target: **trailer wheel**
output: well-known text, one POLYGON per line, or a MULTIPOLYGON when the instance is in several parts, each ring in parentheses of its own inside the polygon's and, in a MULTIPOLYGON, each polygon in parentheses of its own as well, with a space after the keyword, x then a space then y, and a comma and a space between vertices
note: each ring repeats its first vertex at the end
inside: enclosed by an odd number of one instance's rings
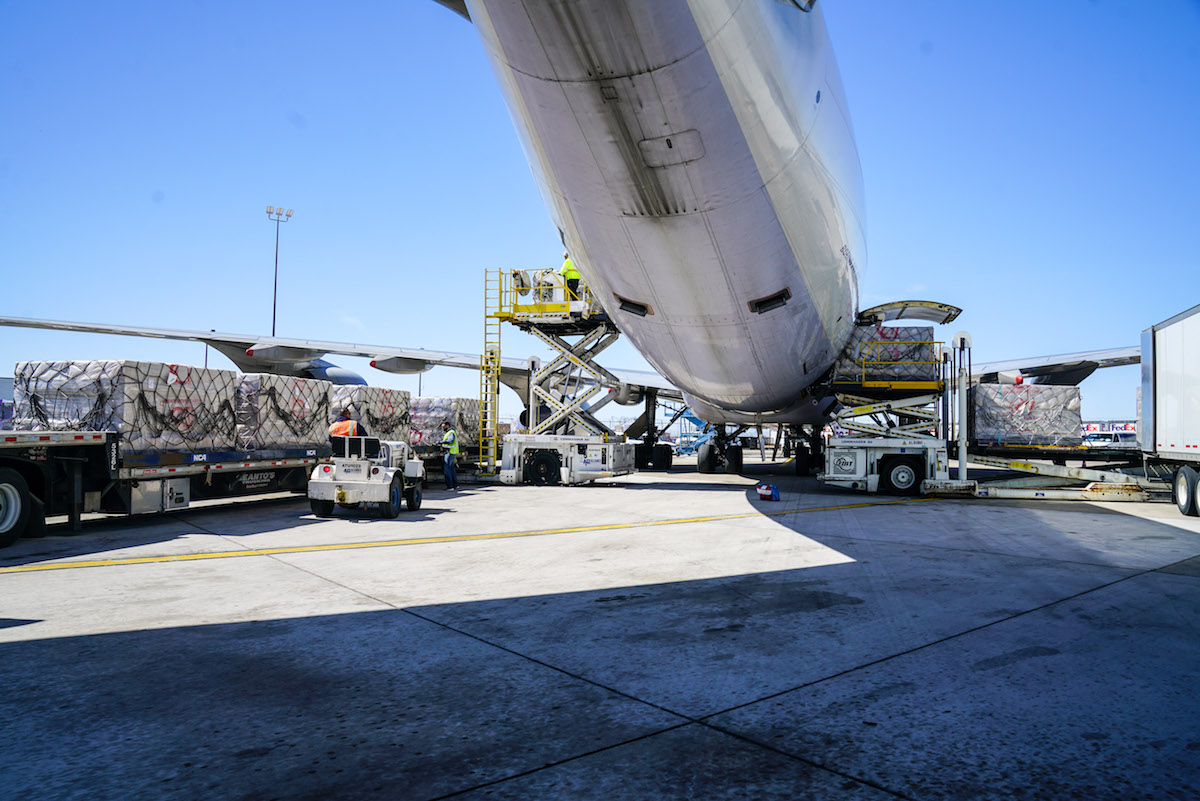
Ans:
POLYGON ((0 468, 0 547, 6 547, 14 543, 25 533, 31 513, 31 498, 26 481, 18 472, 7 468, 0 468))
POLYGON ((742 446, 738 445, 732 445, 727 447, 725 451, 726 469, 726 474, 741 474, 744 461, 743 457, 744 453, 742 446))
POLYGON ((891 494, 902 495, 913 494, 920 484, 921 464, 917 459, 910 457, 898 457, 884 461, 880 476, 881 489, 891 494))
POLYGON ((560 478, 560 470, 561 464, 558 452, 538 451, 531 456, 526 466, 525 472, 526 480, 535 485, 558 485, 560 478))
POLYGON ((332 516, 334 505, 334 501, 310 498, 310 508, 313 515, 319 518, 327 518, 332 516))
POLYGON ((1183 466, 1176 472, 1172 483, 1173 493, 1179 511, 1186 516, 1195 516, 1200 515, 1200 508, 1197 503, 1198 472, 1190 466, 1183 466))
POLYGON ((403 482, 401 476, 397 474, 393 476, 389 489, 387 500, 379 502, 376 505, 380 516, 385 519, 393 519, 397 517, 401 509, 403 496, 403 482))
POLYGON ((707 442, 700 445, 697 452, 697 462, 698 472, 703 473, 714 473, 718 462, 718 456, 716 446, 711 442, 707 442))
POLYGON ((408 511, 415 512, 420 509, 422 501, 422 488, 420 482, 409 487, 405 492, 405 499, 408 511))

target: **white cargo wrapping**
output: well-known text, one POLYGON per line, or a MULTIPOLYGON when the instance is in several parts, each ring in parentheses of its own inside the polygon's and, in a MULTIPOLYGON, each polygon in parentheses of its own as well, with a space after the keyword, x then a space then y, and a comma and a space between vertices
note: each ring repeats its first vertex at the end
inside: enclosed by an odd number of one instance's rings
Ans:
POLYGON ((344 407, 350 409, 351 418, 362 423, 369 435, 388 441, 410 441, 410 393, 400 390, 358 385, 334 385, 331 390, 330 423, 344 407))
POLYGON ((237 443, 240 450, 252 451, 321 446, 328 443, 331 383, 327 381, 262 373, 241 375, 237 393, 237 443))
POLYGON ((850 340, 836 363, 834 380, 841 383, 859 383, 865 381, 935 381, 939 375, 932 326, 861 326, 854 329, 850 340))
POLYGON ((478 446, 480 434, 480 407, 478 398, 442 398, 418 397, 411 400, 411 443, 414 447, 423 446, 437 446, 443 435, 441 424, 445 420, 450 420, 458 435, 461 455, 466 448, 478 446))
POLYGON ((1082 444, 1080 390, 1075 386, 979 384, 971 389, 972 407, 974 423, 974 439, 981 444, 1014 445, 1074 446, 1082 444))
POLYGON ((230 451, 235 445, 235 407, 238 378, 237 372, 161 363, 126 361, 44 361, 18 363, 14 372, 14 428, 20 430, 82 430, 113 431, 121 434, 123 451, 133 453, 181 451, 230 451))

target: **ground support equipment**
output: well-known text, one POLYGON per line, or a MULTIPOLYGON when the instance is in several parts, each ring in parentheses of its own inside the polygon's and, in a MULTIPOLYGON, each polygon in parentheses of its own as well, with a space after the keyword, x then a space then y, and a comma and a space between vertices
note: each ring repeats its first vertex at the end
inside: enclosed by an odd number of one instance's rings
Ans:
POLYGON ((545 485, 562 484, 570 485, 590 482, 597 479, 626 475, 636 471, 633 444, 600 436, 583 436, 518 434, 504 436, 503 441, 503 457, 500 473, 501 483, 512 485, 526 483, 545 485))
POLYGON ((312 472, 308 485, 308 495, 312 512, 317 517, 330 517, 336 505, 349 509, 358 509, 369 503, 384 518, 396 518, 403 502, 410 511, 418 511, 422 501, 422 484, 425 478, 424 462, 416 456, 407 442, 384 442, 372 437, 334 438, 335 454, 330 463, 319 465, 312 472))

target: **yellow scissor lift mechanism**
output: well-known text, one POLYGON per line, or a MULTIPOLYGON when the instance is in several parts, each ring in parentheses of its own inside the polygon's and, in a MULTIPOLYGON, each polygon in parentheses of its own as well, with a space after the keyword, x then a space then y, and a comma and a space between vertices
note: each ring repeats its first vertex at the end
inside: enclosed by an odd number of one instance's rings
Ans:
MULTIPOLYGON (((485 339, 481 367, 481 417, 480 460, 482 475, 497 476, 501 450, 498 413, 501 360, 501 324, 511 323, 530 333, 557 352, 553 359, 531 372, 528 435, 551 434, 566 427, 606 441, 622 439, 584 408, 590 399, 619 385, 619 380, 593 360, 620 336, 615 326, 591 300, 585 289, 581 298, 571 298, 564 278, 554 270, 523 271, 498 269, 485 272, 485 339), (568 342, 564 336, 580 336, 575 342, 568 342), (544 417, 538 414, 543 406, 550 410, 544 417)), ((608 402, 603 398, 594 408, 608 402)))
POLYGON ((840 428, 861 436, 937 439, 938 412, 937 405, 946 389, 940 343, 932 341, 887 341, 865 343, 856 361, 857 376, 844 376, 833 381, 835 396, 843 408, 833 417, 840 428), (908 367, 927 375, 925 379, 897 378, 882 378, 889 370, 908 367), (894 355, 907 349, 930 354, 932 358, 915 360, 898 360, 894 355))

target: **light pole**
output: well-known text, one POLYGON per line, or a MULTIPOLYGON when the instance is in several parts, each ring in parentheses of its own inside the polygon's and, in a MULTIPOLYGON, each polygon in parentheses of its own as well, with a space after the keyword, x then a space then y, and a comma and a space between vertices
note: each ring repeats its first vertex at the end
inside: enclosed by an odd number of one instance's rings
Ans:
POLYGON ((274 338, 276 331, 276 308, 277 302, 278 268, 279 228, 280 223, 289 221, 293 213, 293 209, 288 209, 285 214, 283 207, 276 207, 268 206, 266 210, 269 220, 276 221, 275 262, 272 319, 272 335, 274 338))

